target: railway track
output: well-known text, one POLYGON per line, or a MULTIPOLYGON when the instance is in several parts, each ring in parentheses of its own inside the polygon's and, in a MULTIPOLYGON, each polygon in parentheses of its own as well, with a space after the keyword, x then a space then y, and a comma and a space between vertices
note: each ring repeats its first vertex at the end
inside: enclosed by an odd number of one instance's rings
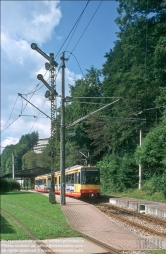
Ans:
MULTIPOLYGON (((96 200, 98 199, 91 199, 89 200, 84 200, 85 202, 90 203, 94 205, 103 212, 117 221, 119 221, 125 223, 125 225, 129 225, 130 227, 138 229, 143 232, 145 232, 145 235, 149 234, 154 236, 159 235, 157 236, 162 236, 162 238, 166 238, 166 219, 157 218, 153 218, 153 216, 139 214, 133 211, 107 203, 104 202, 108 202, 104 199, 96 200), (157 226, 160 227, 161 232, 160 233, 158 229, 153 229, 157 226), (147 223, 151 224, 151 228, 148 227, 147 223)), ((107 251, 106 253, 116 254, 118 253, 122 253, 120 250, 112 249, 103 244, 99 241, 97 242, 92 238, 82 236, 86 239, 97 245, 106 249, 107 251)), ((45 243, 40 240, 36 239, 30 231, 29 231, 32 236, 33 237, 29 237, 34 240, 42 249, 41 250, 46 253, 51 254, 56 253, 48 247, 45 243)), ((38 214, 41 218, 46 215, 39 212, 39 214, 38 214)), ((52 220, 54 224, 54 220, 48 216, 46 216, 47 218, 52 220)), ((24 208, 26 207, 20 206, 20 208, 24 208)), ((24 225, 22 226, 26 229, 24 225)), ((13 216, 10 217, 14 218, 13 216)))
POLYGON ((41 250, 42 254, 44 251, 44 253, 49 254, 55 254, 45 243, 35 237, 33 233, 28 229, 19 221, 13 216, 12 215, 1 208, 1 212, 5 214, 9 217, 20 227, 27 233, 30 239, 31 240, 35 241, 35 242, 41 250))
POLYGON ((157 235, 166 238, 166 220, 164 219, 158 218, 151 216, 147 215, 143 215, 127 209, 121 207, 115 206, 111 204, 101 203, 97 203, 99 204, 94 204, 97 208, 110 217, 111 217, 128 225, 137 229, 146 234, 155 235, 157 235))
MULTIPOLYGON (((1 208, 2 215, 3 213, 5 214, 9 217, 20 227, 24 230, 29 237, 29 240, 33 240, 37 245, 39 249, 38 250, 37 253, 40 253, 39 248, 40 250, 41 248, 41 253, 52 254, 56 254, 56 252, 55 252, 50 248, 41 240, 37 239, 35 235, 24 225, 19 221, 12 215, 8 212, 2 209, 1 208)), ((120 252, 115 249, 108 246, 107 245, 92 238, 87 236, 82 236, 83 238, 88 240, 90 242, 94 244, 99 246, 99 247, 103 248, 108 252, 103 252, 106 254, 119 254, 120 252)), ((45 215, 41 213, 39 213, 40 217, 45 216, 45 215)), ((50 219, 53 221, 52 217, 46 216, 49 220, 50 219)), ((23 208, 25 207, 21 206, 19 207, 23 208)), ((32 209, 29 210, 33 211, 32 209)), ((67 227, 70 228, 70 226, 67 227)), ((27 253, 29 253, 28 251, 27 253)))

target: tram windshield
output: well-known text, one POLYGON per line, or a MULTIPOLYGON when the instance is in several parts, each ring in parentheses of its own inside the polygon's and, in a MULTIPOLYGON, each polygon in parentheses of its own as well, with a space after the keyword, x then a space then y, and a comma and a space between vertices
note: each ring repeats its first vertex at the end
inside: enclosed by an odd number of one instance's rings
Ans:
POLYGON ((81 184, 100 184, 100 172, 98 168, 82 168, 81 173, 81 184))

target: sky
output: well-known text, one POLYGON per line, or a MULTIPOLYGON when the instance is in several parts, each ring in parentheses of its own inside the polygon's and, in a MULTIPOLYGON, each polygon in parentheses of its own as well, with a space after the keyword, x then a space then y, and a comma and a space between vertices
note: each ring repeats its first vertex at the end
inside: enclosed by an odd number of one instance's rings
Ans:
MULTIPOLYGON (((58 69, 61 63, 60 57, 63 51, 65 51, 65 57, 70 59, 66 62, 65 75, 65 95, 69 96, 69 85, 73 85, 76 80, 82 78, 92 66, 100 70, 105 62, 104 55, 112 49, 117 38, 118 27, 114 21, 118 15, 117 11, 118 3, 110 0, 98 1, 69 1, 52 1, 43 0, 33 1, 8 1, 2 0, 1 3, 1 153, 7 145, 18 143, 22 135, 29 134, 37 130, 41 139, 50 137, 50 130, 51 124, 50 119, 40 112, 24 99, 28 100, 47 115, 50 116, 50 101, 44 97, 47 88, 37 78, 37 74, 42 74, 45 80, 49 83, 49 72, 45 68, 46 59, 35 50, 31 50, 31 44, 36 43, 38 47, 46 54, 54 53, 55 60, 58 64, 56 71, 56 89, 59 95, 61 94, 61 68, 58 73, 58 69), (86 5, 87 5, 73 35, 70 33, 77 21, 86 5), (19 92, 25 99, 18 95, 19 92), (71 56, 69 52, 73 52, 71 56)), ((57 98, 57 105, 60 105, 60 98, 57 98)))

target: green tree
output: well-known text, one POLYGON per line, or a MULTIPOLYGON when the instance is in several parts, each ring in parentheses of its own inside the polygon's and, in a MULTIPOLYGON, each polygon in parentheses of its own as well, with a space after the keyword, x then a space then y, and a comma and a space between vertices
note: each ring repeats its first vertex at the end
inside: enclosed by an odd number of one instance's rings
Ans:
POLYGON ((38 138, 38 132, 32 132, 31 134, 27 134, 22 136, 19 141, 16 145, 11 145, 6 147, 3 151, 1 157, 2 155, 2 173, 5 174, 12 172, 12 153, 14 153, 14 161, 15 171, 18 171, 22 169, 22 156, 27 152, 33 148, 33 146, 37 144, 38 138))
POLYGON ((135 159, 134 159, 132 154, 127 154, 127 153, 122 157, 116 154, 113 154, 105 156, 97 165, 100 169, 101 173, 101 187, 103 192, 105 192, 109 193, 113 191, 124 191, 127 189, 136 188, 138 184, 138 168, 135 164, 135 159))
POLYGON ((150 177, 154 175, 154 174, 158 175, 162 174, 165 170, 163 164, 163 160, 165 159, 166 141, 166 129, 165 127, 166 121, 164 121, 150 131, 144 139, 143 138, 142 146, 137 148, 136 153, 135 152, 137 162, 142 164, 144 168, 144 176, 150 177))
MULTIPOLYGON (((76 81, 74 85, 70 85, 70 92, 71 96, 70 101, 66 107, 66 123, 67 129, 66 133, 73 132, 77 134, 71 138, 67 136, 67 147, 73 146, 73 155, 69 158, 76 158, 73 160, 79 162, 81 157, 77 150, 82 150, 89 151, 93 154, 94 147, 91 145, 92 141, 88 136, 86 130, 89 123, 85 120, 84 120, 70 127, 67 126, 94 111, 95 110, 100 108, 101 99, 98 98, 101 97, 101 71, 91 67, 90 70, 87 70, 87 73, 84 78, 76 81), (91 98, 95 96, 97 98, 91 98), (74 152, 75 148, 77 151, 74 152)), ((68 161, 72 160, 67 158, 67 162, 68 161)))

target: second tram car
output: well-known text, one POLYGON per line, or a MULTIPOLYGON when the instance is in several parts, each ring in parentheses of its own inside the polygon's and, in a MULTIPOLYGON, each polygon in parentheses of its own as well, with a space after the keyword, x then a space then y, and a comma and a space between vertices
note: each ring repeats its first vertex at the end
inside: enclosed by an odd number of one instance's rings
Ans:
MULTIPOLYGON (((84 197, 95 196, 99 197, 100 195, 100 171, 98 167, 92 166, 86 166, 76 165, 65 170, 65 181, 66 183, 65 188, 65 192, 66 196, 71 196, 79 198, 84 197)), ((39 192, 49 192, 49 191, 51 187, 51 176, 49 175, 42 175, 44 176, 39 176, 35 178, 35 190, 39 192)), ((60 172, 55 172, 55 192, 56 194, 60 194, 60 182, 61 184, 60 176, 60 172)))

